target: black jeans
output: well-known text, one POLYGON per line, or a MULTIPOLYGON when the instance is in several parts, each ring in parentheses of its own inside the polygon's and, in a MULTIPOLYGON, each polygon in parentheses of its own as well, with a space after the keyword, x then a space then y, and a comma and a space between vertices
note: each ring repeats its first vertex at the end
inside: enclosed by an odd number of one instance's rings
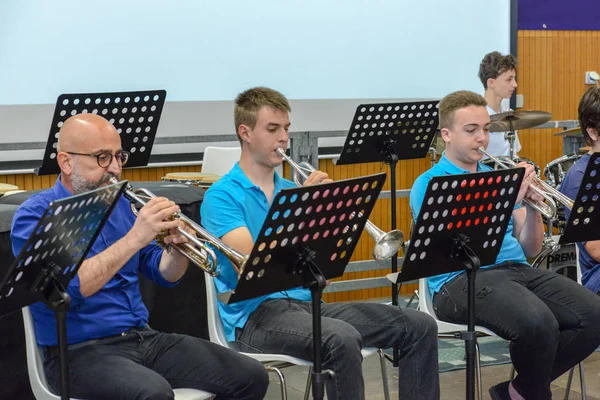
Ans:
MULTIPOLYGON (((389 348, 398 344, 401 359, 398 374, 400 399, 426 400, 436 400, 440 398, 437 343, 437 326, 433 318, 422 312, 384 304, 347 302, 322 304, 322 329, 323 369, 332 369, 335 373, 334 381, 327 383, 327 399, 332 400, 351 400, 364 399, 364 382, 362 374, 361 347, 389 348)), ((286 354, 308 360, 313 360, 312 303, 285 299, 276 299, 263 302, 250 316, 243 330, 236 329, 236 342, 243 352, 286 354)))
MULTIPOLYGON (((172 388, 190 388, 208 391, 217 394, 217 399, 263 399, 268 386, 268 377, 265 368, 258 362, 248 357, 205 340, 185 335, 161 333, 148 328, 133 331, 121 336, 106 338, 69 346, 69 368, 71 396, 80 399, 121 399, 125 400, 140 399, 174 399, 172 388)), ((45 348, 45 356, 44 369, 48 382, 54 393, 59 393, 60 383, 59 355, 49 348, 45 348)))
MULTIPOLYGON (((496 267, 478 270, 476 276, 475 323, 489 329, 510 342, 510 352, 513 364, 518 374, 513 383, 516 389, 527 399, 551 399, 550 383, 590 355, 600 344, 600 298, 579 284, 556 273, 535 269, 525 264, 504 263, 496 267)), ((467 274, 462 274, 443 286, 433 299, 434 308, 440 320, 467 324, 467 274)))

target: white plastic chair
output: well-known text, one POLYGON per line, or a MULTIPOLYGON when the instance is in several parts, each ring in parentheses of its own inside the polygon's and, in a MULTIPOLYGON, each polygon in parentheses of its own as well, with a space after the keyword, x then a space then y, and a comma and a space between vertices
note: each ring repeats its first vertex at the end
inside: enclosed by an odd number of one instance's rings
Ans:
MULTIPOLYGON (((282 400, 287 400, 287 394, 285 380, 284 376, 280 369, 295 365, 309 367, 308 379, 305 391, 305 400, 309 398, 310 391, 312 380, 312 370, 313 362, 283 354, 275 354, 253 353, 239 352, 242 354, 250 357, 264 364, 268 372, 275 372, 278 376, 281 387, 281 394, 282 400), (278 363, 276 364, 265 364, 266 363, 278 363)), ((207 316, 210 341, 212 342, 237 351, 226 339, 222 322, 219 314, 215 286, 213 277, 205 274, 205 278, 207 301, 207 316)), ((361 349, 363 359, 373 354, 378 353, 380 357, 384 395, 386 400, 390 400, 385 361, 383 350, 372 347, 361 349)))
MULTIPOLYGON (((435 319, 438 327, 438 336, 446 338, 456 338, 455 333, 468 330, 468 325, 451 323, 439 320, 434 310, 426 277, 419 280, 419 288, 418 295, 419 301, 418 308, 419 310, 428 314, 435 319)), ((476 375, 478 394, 479 400, 483 399, 482 377, 481 373, 480 354, 478 342, 476 345, 476 375)), ((497 336, 495 333, 488 329, 480 326, 475 326, 475 332, 477 332, 477 336, 483 335, 488 336, 497 336)))
POLYGON ((241 154, 241 147, 221 147, 209 146, 205 148, 202 163, 202 173, 208 173, 222 176, 229 172, 231 169, 239 159, 241 154))
MULTIPOLYGON (((36 399, 39 400, 60 400, 60 397, 53 394, 48 387, 43 368, 43 355, 41 350, 37 344, 33 322, 29 307, 24 307, 22 310, 24 325, 28 373, 31 387, 36 399)), ((215 396, 210 393, 195 389, 182 388, 178 389, 174 389, 175 400, 202 400, 211 399, 215 396)))

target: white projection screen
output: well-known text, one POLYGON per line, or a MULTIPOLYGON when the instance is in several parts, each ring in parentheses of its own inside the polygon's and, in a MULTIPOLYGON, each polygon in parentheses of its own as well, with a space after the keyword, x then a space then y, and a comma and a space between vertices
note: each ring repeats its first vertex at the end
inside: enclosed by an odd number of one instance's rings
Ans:
MULTIPOLYGON (((482 93, 483 89, 477 77, 479 63, 484 54, 496 50, 508 54, 510 41, 510 0, 483 1, 479 0, 288 0, 172 0, 92 0, 1 0, 0 8, 0 143, 46 142, 55 102, 59 94, 167 89, 167 99, 158 131, 158 137, 234 134, 232 117, 233 99, 241 91, 260 84, 282 91, 292 102, 292 131, 348 130, 357 103, 409 99, 437 99, 454 90, 467 89, 482 93)), ((182 145, 155 145, 152 154, 201 153, 207 142, 182 145)), ((0 151, 0 161, 41 160, 44 152, 39 150, 0 151)), ((341 146, 343 139, 320 139, 319 146, 341 146)))

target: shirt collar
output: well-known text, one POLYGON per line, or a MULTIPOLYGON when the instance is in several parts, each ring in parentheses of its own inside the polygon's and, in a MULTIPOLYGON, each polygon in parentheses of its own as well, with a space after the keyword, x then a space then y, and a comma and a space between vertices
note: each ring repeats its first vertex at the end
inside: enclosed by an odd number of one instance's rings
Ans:
POLYGON ((57 199, 69 197, 73 195, 62 183, 61 180, 61 174, 59 174, 56 183, 52 188, 52 190, 54 194, 57 199))
MULTIPOLYGON (((455 164, 445 156, 445 151, 444 151, 439 161, 436 165, 436 167, 446 174, 451 175, 471 173, 471 171, 463 169, 455 164)), ((479 162, 477 164, 477 172, 485 171, 484 170, 479 162)))
MULTIPOLYGON (((236 162, 230 173, 231 178, 235 181, 239 183, 244 189, 250 188, 257 187, 245 174, 239 165, 239 162, 236 162)), ((274 173, 274 182, 276 190, 280 188, 282 184, 283 180, 275 170, 274 173)))

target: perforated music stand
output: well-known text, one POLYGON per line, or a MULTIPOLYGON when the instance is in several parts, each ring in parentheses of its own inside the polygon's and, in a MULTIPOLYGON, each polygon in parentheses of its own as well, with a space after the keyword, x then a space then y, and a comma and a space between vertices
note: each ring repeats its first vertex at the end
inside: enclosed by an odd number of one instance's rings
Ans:
MULTIPOLYGON (((439 100, 433 101, 415 101, 400 103, 360 104, 357 108, 339 159, 336 161, 336 165, 341 165, 371 162, 383 162, 390 165, 391 223, 391 231, 388 235, 398 235, 396 220, 396 168, 398 160, 416 159, 425 157, 428 153, 435 136, 439 124, 438 107, 439 100)), ((393 306, 398 306, 398 284, 392 283, 392 302, 393 306)), ((395 274, 398 270, 397 254, 391 257, 391 272, 395 274)), ((399 353, 398 348, 393 347, 393 365, 398 366, 399 353)))
POLYGON ((400 272, 389 274, 388 278, 394 282, 412 280, 466 269, 468 280, 468 331, 456 336, 465 341, 465 348, 467 355, 467 399, 474 399, 474 378, 476 335, 474 327, 475 313, 475 274, 480 265, 490 265, 495 263, 511 216, 524 174, 524 168, 517 168, 469 174, 434 177, 430 180, 400 272))
POLYGON ((236 288, 232 291, 219 294, 219 299, 227 304, 301 286, 310 288, 312 295, 314 363, 313 376, 313 398, 323 399, 325 378, 329 375, 321 371, 321 296, 326 280, 342 276, 385 180, 385 173, 374 175, 310 186, 281 190, 274 200, 247 262, 240 273, 236 288))
POLYGON ((585 171, 576 197, 563 233, 559 241, 560 244, 579 242, 583 242, 600 239, 600 214, 595 209, 600 207, 600 153, 595 153, 591 155, 585 171))
POLYGON ((116 184, 59 200, 50 203, 18 256, 0 282, 0 316, 36 302, 41 301, 54 311, 56 320, 58 344, 60 351, 61 386, 61 399, 70 399, 68 367, 66 318, 71 299, 65 289, 78 270, 119 198, 127 181, 116 184))
POLYGON ((127 167, 147 166, 156 134, 166 95, 166 90, 151 90, 149 91, 141 91, 97 93, 63 94, 58 97, 42 164, 35 172, 40 175, 56 174, 60 172, 56 159, 58 138, 60 129, 66 120, 73 115, 89 113, 100 115, 108 120, 114 125, 121 137, 122 148, 131 153, 127 163, 127 167))

